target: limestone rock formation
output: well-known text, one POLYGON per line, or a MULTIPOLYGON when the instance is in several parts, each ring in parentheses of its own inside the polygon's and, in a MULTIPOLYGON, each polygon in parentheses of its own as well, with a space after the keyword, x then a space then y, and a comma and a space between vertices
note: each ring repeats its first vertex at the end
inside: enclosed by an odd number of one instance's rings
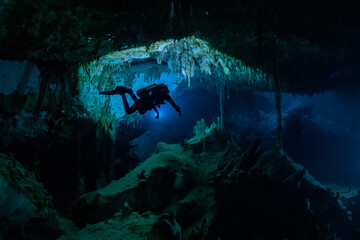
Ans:
POLYGON ((0 108, 9 113, 18 113, 25 109, 35 109, 36 103, 39 93, 39 78, 40 72, 36 65, 28 61, 12 61, 0 60, 0 108))
POLYGON ((200 120, 195 128, 197 135, 192 139, 185 141, 184 145, 159 143, 154 154, 125 176, 102 189, 83 195, 72 208, 70 217, 83 229, 68 239, 80 238, 91 234, 98 236, 112 232, 118 236, 124 234, 122 239, 132 239, 126 236, 142 236, 146 239, 184 239, 210 239, 251 238, 312 239, 317 236, 323 238, 331 238, 350 239, 355 228, 347 211, 338 200, 335 193, 326 189, 319 183, 300 165, 295 163, 284 153, 276 149, 265 151, 260 148, 261 139, 256 140, 248 149, 242 150, 230 140, 221 146, 212 144, 216 141, 223 141, 216 129, 218 125, 214 124, 209 128, 200 120), (144 228, 138 229, 133 221, 134 217, 138 219, 137 223, 144 223, 144 228), (203 140, 207 146, 203 149, 203 140))
POLYGON ((178 40, 171 39, 164 41, 159 41, 145 47, 130 48, 119 51, 109 53, 99 59, 83 65, 79 68, 78 72, 79 80, 78 85, 79 93, 79 99, 84 107, 89 113, 91 117, 100 122, 104 128, 114 135, 114 127, 115 119, 122 119, 124 123, 131 124, 138 121, 140 116, 136 114, 129 116, 126 115, 120 96, 110 96, 99 95, 99 91, 112 90, 119 85, 129 87, 135 92, 140 88, 144 87, 152 83, 164 83, 169 86, 171 92, 179 85, 185 81, 190 88, 191 83, 205 86, 209 89, 216 89, 221 85, 233 89, 272 89, 272 75, 267 75, 259 69, 253 68, 246 65, 240 60, 222 53, 215 49, 207 42, 195 37, 189 37, 178 40))
POLYGON ((102 239, 107 240, 118 239, 141 240, 148 239, 148 235, 153 225, 157 221, 157 216, 150 212, 146 212, 142 214, 138 214, 137 212, 130 212, 125 210, 118 213, 112 218, 105 221, 94 224, 89 224, 78 232, 65 236, 60 237, 58 240, 86 240, 84 239, 93 240, 102 239))
POLYGON ((76 230, 70 221, 60 217, 54 209, 52 205, 52 199, 41 183, 36 180, 35 175, 23 166, 10 155, 0 154, 0 206, 1 204, 0 218, 2 223, 0 227, 0 239, 34 239, 55 238, 60 235, 66 233, 76 230))
MULTIPOLYGON (((360 49, 360 5, 358 0, 336 1, 233 0, 229 1, 188 0, 154 1, 145 0, 127 1, 88 1, 0 0, 0 153, 0 177, 0 239, 96 239, 187 239, 191 240, 220 239, 360 239, 360 194, 342 194, 317 182, 304 167, 295 163, 283 150, 282 126, 289 116, 282 109, 285 93, 312 95, 326 90, 345 89, 347 94, 340 93, 342 98, 349 98, 349 115, 358 112, 360 49), (135 91, 153 83, 163 83, 168 85, 172 98, 203 88, 219 95, 220 117, 217 124, 207 127, 205 121, 199 121, 194 128, 194 137, 175 144, 158 143, 154 153, 125 176, 132 163, 137 165, 139 157, 128 158, 133 138, 125 139, 122 149, 116 149, 115 136, 118 125, 135 126, 143 117, 139 114, 125 114, 121 96, 100 96, 99 91, 110 90, 117 86, 125 86, 135 91), (248 128, 238 138, 246 138, 241 147, 223 132, 230 123, 226 123, 226 98, 233 94, 238 97, 248 90, 275 91, 277 115, 263 114, 271 126, 278 125, 277 148, 263 149, 260 139, 252 139, 259 133, 248 128), (77 228, 68 220, 57 214, 63 214, 76 223, 77 228), (39 182, 42 182, 53 198, 53 204, 49 195, 39 182), (121 175, 114 174, 121 167, 121 175)), ((345 135, 354 135, 348 140, 355 144, 341 150, 332 160, 347 164, 341 154, 352 156, 356 166, 359 152, 355 146, 359 136, 357 119, 346 125, 342 115, 339 121, 345 135)), ((318 124, 302 124, 303 119, 293 119, 293 136, 302 135, 304 127, 318 124)), ((233 107, 228 114, 237 130, 246 128, 239 120, 243 113, 233 114, 233 107)), ((191 104, 195 101, 188 98, 186 104, 189 110, 204 115, 193 118, 209 117, 207 112, 191 104)), ((136 129, 141 134, 150 136, 139 141, 154 140, 150 131, 136 129)), ((340 178, 353 180, 346 173, 336 170, 340 178)), ((190 131, 177 122, 176 126, 188 135, 190 131)), ((261 126, 256 117, 249 120, 249 124, 261 126)), ((305 116, 308 123, 316 123, 310 114, 305 116)), ((312 153, 309 162, 318 160, 319 155, 312 153)), ((211 102, 211 110, 217 109, 217 102, 211 102)), ((328 121, 326 109, 321 123, 328 121)), ((333 101, 327 101, 327 105, 338 105, 333 101)), ((312 150, 321 148, 305 145, 312 150)), ((269 136, 268 145, 275 138, 269 136)), ((296 105, 296 100, 287 104, 296 105)), ((313 142, 322 139, 315 137, 313 142)))

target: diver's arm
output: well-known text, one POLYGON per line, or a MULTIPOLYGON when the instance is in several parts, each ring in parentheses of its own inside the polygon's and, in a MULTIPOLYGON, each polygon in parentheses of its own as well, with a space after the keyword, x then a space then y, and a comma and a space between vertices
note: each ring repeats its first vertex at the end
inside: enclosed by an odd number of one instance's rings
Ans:
POLYGON ((157 113, 156 118, 157 119, 159 119, 159 112, 156 107, 153 107, 153 110, 157 113))
POLYGON ((180 109, 175 103, 169 95, 166 97, 166 99, 172 106, 179 114, 180 118, 182 115, 181 111, 180 109))

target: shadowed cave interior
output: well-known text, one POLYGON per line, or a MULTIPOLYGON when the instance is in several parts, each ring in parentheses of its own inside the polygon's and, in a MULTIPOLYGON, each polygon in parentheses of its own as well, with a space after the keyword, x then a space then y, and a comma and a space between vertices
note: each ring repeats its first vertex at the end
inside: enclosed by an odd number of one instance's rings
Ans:
MULTIPOLYGON (((359 38, 359 5, 356 1, 311 3, 307 1, 228 1, 158 1, 104 1, 0 1, 0 48, 0 239, 47 239, 70 240, 85 239, 204 240, 247 239, 252 240, 291 239, 351 239, 360 239, 360 156, 359 143, 360 131, 359 38), (135 92, 152 84, 166 84, 171 97, 181 110, 182 116, 167 102, 158 106, 160 117, 151 109, 142 115, 138 112, 126 114, 121 94, 110 95, 99 94, 122 86, 135 92)), ((130 107, 135 101, 127 94, 130 107)))

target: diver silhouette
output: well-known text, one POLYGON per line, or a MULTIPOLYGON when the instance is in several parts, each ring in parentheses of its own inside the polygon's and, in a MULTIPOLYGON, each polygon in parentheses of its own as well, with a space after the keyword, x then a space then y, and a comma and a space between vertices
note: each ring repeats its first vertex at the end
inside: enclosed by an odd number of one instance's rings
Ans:
POLYGON ((137 90, 138 99, 131 89, 122 86, 118 86, 112 91, 105 91, 98 93, 100 94, 109 95, 113 95, 118 94, 122 96, 124 106, 126 114, 131 114, 137 111, 141 114, 143 114, 149 110, 153 109, 157 113, 156 118, 157 120, 159 117, 159 111, 157 110, 157 106, 159 109, 161 104, 165 104, 166 101, 170 103, 174 109, 178 112, 180 117, 182 114, 180 109, 175 103, 169 95, 169 91, 167 86, 161 83, 162 84, 153 84, 144 88, 137 90), (126 92, 133 98, 134 104, 130 107, 125 95, 126 92))

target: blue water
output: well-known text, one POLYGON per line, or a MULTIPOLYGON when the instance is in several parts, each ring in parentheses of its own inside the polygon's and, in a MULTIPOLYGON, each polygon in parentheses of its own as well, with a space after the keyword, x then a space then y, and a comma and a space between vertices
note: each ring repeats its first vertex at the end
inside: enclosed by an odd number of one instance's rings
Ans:
MULTIPOLYGON (((359 99, 356 94, 346 91, 329 91, 322 93, 316 94, 311 97, 304 95, 296 95, 284 93, 282 97, 283 130, 284 148, 288 155, 297 162, 303 164, 315 178, 324 183, 336 183, 348 186, 360 186, 359 174, 360 170, 360 144, 358 140, 360 136, 360 112, 359 99)), ((180 96, 173 99, 180 107, 184 116, 180 118, 175 110, 168 103, 160 107, 160 119, 155 119, 155 112, 147 112, 137 127, 144 134, 137 136, 131 141, 135 148, 136 153, 142 161, 153 152, 158 142, 181 143, 184 139, 192 136, 193 126, 203 117, 209 126, 219 115, 219 96, 205 90, 193 89, 180 96)), ((227 133, 233 137, 241 147, 246 147, 256 139, 261 136, 263 148, 271 148, 274 144, 276 136, 277 118, 275 106, 274 92, 238 92, 230 94, 230 98, 225 102, 224 111, 224 120, 227 133)))

